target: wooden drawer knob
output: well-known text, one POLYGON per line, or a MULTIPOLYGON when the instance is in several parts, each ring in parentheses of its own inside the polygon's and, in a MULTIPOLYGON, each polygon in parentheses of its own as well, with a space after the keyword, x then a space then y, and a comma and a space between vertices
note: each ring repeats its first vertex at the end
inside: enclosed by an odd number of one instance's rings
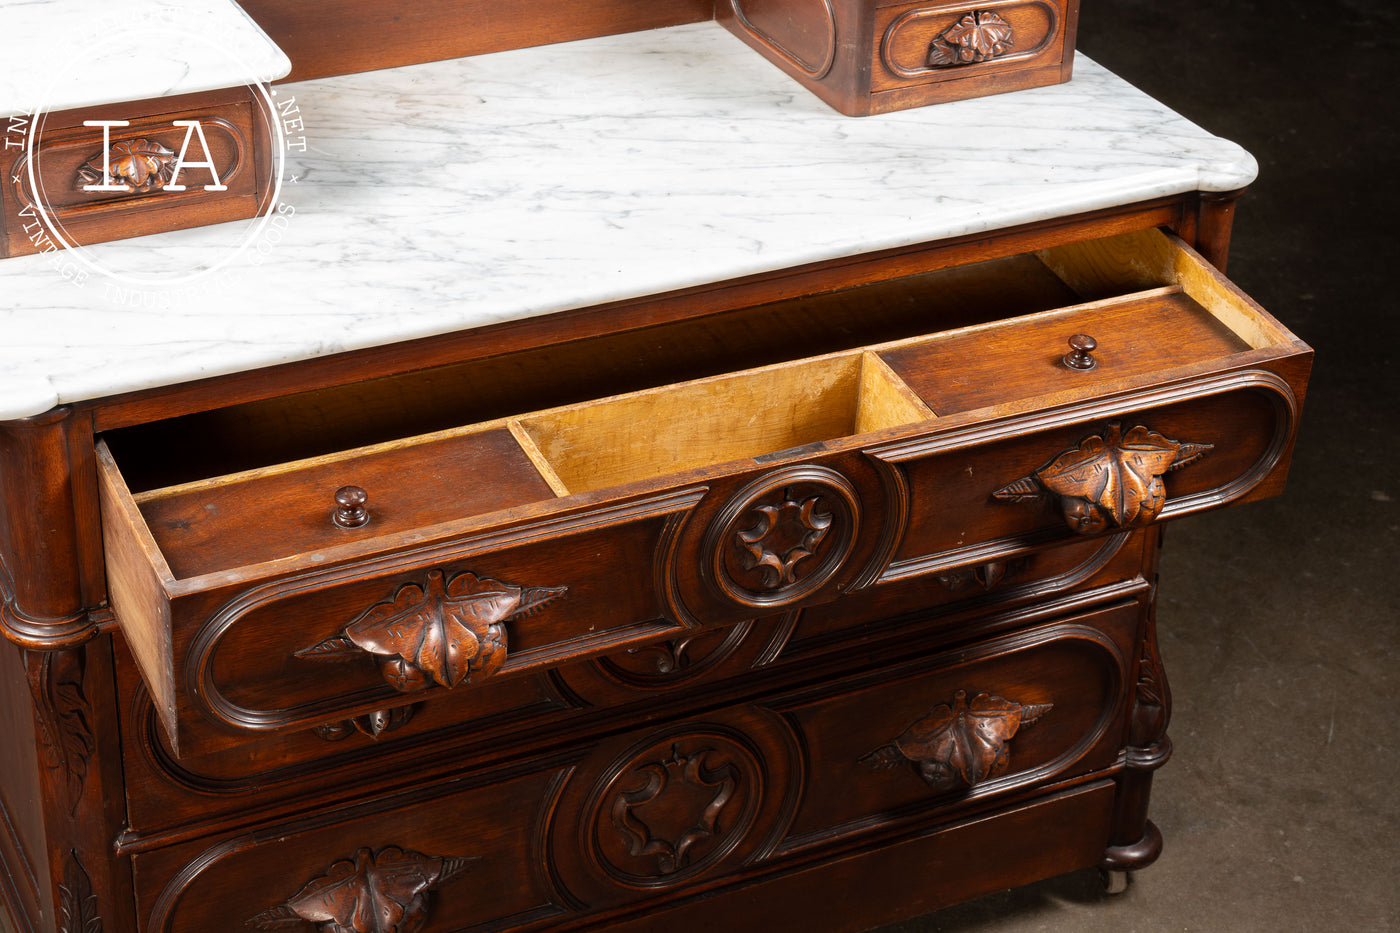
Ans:
POLYGON ((335 494, 336 507, 332 515, 333 524, 345 528, 357 528, 366 525, 370 518, 366 507, 367 501, 367 492, 359 486, 348 485, 338 489, 335 494))
POLYGON ((1092 356, 1092 352, 1097 348, 1097 341, 1091 336, 1083 333, 1071 336, 1068 342, 1071 349, 1063 358, 1064 364, 1069 368, 1083 371, 1093 369, 1097 364, 1097 360, 1092 356))

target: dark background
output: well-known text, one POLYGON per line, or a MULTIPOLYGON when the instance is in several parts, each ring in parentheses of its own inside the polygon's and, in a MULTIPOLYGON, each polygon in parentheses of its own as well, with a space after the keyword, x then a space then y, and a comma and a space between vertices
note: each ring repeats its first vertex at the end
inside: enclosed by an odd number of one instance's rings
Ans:
POLYGON ((1396 354, 1400 253, 1397 224, 1400 11, 1386 0, 1083 0, 1078 49, 1208 130, 1244 145, 1260 162, 1260 178, 1239 203, 1229 268, 1231 278, 1317 351, 1287 493, 1276 499, 1179 521, 1167 529, 1158 630, 1174 698, 1174 759, 1155 775, 1152 816, 1165 835, 1165 852, 1156 864, 1135 874, 1127 893, 1105 898, 1095 871, 1074 873, 889 928, 882 933, 1217 931, 1228 933, 1400 930, 1400 553, 1400 454, 1396 354))

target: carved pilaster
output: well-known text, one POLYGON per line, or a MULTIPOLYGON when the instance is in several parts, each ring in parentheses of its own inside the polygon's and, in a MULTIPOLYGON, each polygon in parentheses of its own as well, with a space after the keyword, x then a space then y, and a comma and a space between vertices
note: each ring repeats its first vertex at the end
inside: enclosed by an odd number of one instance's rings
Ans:
POLYGON ((1161 832, 1147 818, 1153 771, 1165 764, 1171 753, 1171 742, 1166 733, 1170 717, 1171 696, 1158 648, 1155 620, 1155 593, 1149 613, 1143 624, 1133 705, 1123 757, 1125 768, 1120 777, 1113 838, 1099 865, 1108 871, 1125 871, 1145 867, 1159 856, 1162 846, 1161 832))
POLYGON ((42 761, 53 774, 53 783, 60 788, 69 813, 74 813, 81 799, 90 761, 96 746, 92 725, 92 708, 84 689, 86 656, 81 649, 47 652, 38 652, 27 658, 37 731, 43 751, 42 761))

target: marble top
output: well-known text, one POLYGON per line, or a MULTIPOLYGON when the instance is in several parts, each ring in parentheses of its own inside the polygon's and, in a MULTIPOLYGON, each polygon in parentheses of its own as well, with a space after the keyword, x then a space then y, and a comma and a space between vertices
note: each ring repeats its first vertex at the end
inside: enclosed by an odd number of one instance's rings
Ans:
POLYGON ((1232 190, 1252 182, 1257 166, 1245 150, 1205 132, 1082 56, 1068 84, 857 119, 838 115, 713 22, 281 86, 277 101, 294 100, 304 124, 305 152, 292 137, 277 213, 236 256, 226 244, 247 225, 230 224, 84 247, 81 268, 60 253, 0 260, 0 420, 37 414, 55 405, 650 294, 870 251, 979 232, 1194 190, 1232 190), (203 277, 133 285, 111 270, 180 268, 218 255, 223 267, 203 277))
POLYGON ((31 113, 37 108, 46 112, 227 88, 279 79, 290 73, 290 60, 233 0, 55 0, 0 0, 0 22, 4 27, 4 61, 0 68, 0 115, 31 113))

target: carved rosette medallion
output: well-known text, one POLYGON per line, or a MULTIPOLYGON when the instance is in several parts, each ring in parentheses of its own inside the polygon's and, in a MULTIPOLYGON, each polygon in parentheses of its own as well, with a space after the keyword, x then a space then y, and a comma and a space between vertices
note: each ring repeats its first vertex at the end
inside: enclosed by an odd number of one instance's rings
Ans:
POLYGON ((450 688, 491 676, 505 663, 507 648, 506 622, 528 615, 565 593, 568 588, 520 587, 465 572, 447 580, 443 570, 433 569, 422 586, 413 582, 400 587, 391 598, 369 607, 337 636, 295 653, 297 657, 314 660, 337 660, 369 653, 378 659, 384 679, 401 692, 419 691, 433 685, 450 688))
POLYGON ((112 143, 108 151, 95 155, 79 168, 74 187, 81 190, 84 186, 102 185, 105 179, 114 185, 124 186, 128 191, 145 192, 160 188, 169 183, 174 172, 176 161, 176 154, 157 141, 143 138, 135 138, 112 143))
POLYGON ((1014 31, 1011 25, 996 13, 988 11, 973 11, 965 14, 931 41, 927 60, 929 66, 935 68, 967 65, 990 61, 1011 51, 1014 46, 1014 31))
POLYGON ((1094 534, 1113 528, 1129 529, 1145 526, 1155 520, 1165 504, 1164 474, 1200 460, 1214 445, 1184 443, 1164 437, 1140 425, 1123 432, 1119 423, 1110 423, 1104 433, 1087 437, 1075 448, 1061 452, 1042 468, 995 491, 992 498, 1013 502, 1057 501, 1069 528, 1079 534, 1094 534))
POLYGON ((282 905, 268 910, 248 920, 247 925, 270 931, 289 931, 311 927, 322 933, 418 933, 428 920, 430 892, 465 870, 474 859, 426 856, 416 852, 388 846, 377 853, 368 848, 360 848, 351 859, 334 862, 324 875, 311 881, 282 905))
POLYGON ((857 492, 846 478, 827 468, 807 466, 777 471, 749 485, 730 500, 710 525, 705 544, 708 576, 723 595, 745 606, 770 607, 785 605, 811 593, 826 583, 844 563, 854 546, 860 513, 857 492))
POLYGON ((632 887, 656 887, 676 884, 715 865, 739 843, 752 824, 761 792, 761 768, 749 750, 726 736, 692 736, 651 747, 608 772, 595 793, 591 819, 593 858, 608 878, 632 887))
POLYGON ((1053 704, 1024 704, 979 692, 969 703, 965 691, 958 690, 952 704, 940 704, 910 726, 891 743, 870 753, 860 761, 871 769, 889 769, 908 763, 929 786, 940 792, 972 788, 1005 772, 1010 762, 1010 742, 1020 729, 1030 726, 1053 708, 1053 704))

